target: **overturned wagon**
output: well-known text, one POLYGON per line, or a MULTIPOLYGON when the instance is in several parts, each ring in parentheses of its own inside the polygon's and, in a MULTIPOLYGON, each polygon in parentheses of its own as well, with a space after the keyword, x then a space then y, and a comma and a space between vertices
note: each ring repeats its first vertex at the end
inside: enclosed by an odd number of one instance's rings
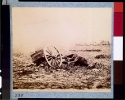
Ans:
POLYGON ((31 56, 33 63, 37 64, 35 65, 40 65, 42 63, 47 62, 49 66, 54 67, 60 67, 62 63, 62 59, 61 55, 59 51, 56 47, 52 46, 46 46, 46 47, 40 50, 36 51, 35 52, 31 54, 31 56))

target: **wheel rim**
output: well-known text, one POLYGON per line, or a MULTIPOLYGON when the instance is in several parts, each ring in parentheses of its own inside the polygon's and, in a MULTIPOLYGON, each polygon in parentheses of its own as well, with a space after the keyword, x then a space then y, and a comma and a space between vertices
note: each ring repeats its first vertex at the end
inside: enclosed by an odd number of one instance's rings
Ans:
POLYGON ((49 66, 54 67, 60 67, 62 63, 62 60, 60 52, 57 50, 58 49, 53 46, 46 46, 44 49, 44 55, 46 60, 49 65, 49 66))

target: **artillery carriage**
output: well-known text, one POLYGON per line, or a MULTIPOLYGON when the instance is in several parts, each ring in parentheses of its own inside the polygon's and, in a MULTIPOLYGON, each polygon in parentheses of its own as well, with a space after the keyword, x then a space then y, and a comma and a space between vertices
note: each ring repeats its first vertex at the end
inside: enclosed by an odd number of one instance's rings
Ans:
POLYGON ((60 67, 62 63, 62 59, 61 55, 59 51, 56 47, 52 46, 46 46, 46 47, 40 50, 38 50, 31 54, 32 62, 36 64, 36 65, 40 65, 42 63, 47 62, 48 65, 52 67, 60 67))

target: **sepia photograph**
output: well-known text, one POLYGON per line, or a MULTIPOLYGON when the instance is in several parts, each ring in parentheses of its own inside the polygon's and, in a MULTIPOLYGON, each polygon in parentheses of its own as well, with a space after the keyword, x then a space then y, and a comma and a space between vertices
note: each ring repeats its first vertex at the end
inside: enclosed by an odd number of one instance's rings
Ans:
POLYGON ((100 92, 111 92, 111 82, 112 52, 111 54, 112 48, 112 8, 57 8, 51 7, 53 8, 41 7, 13 7, 12 10, 12 58, 13 90, 16 91, 68 91, 72 92, 75 91, 100 92))

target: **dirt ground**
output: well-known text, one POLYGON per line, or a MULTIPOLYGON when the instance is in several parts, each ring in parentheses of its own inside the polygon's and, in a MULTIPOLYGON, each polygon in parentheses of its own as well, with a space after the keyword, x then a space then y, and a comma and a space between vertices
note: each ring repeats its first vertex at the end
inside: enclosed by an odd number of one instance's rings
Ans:
POLYGON ((90 89, 94 90, 111 89, 111 83, 110 85, 111 77, 111 53, 110 51, 111 45, 84 45, 80 46, 76 45, 67 52, 64 51, 66 50, 61 49, 60 51, 64 56, 68 54, 75 53, 87 59, 88 63, 90 67, 88 67, 82 66, 84 67, 78 66, 68 65, 62 64, 61 67, 60 67, 56 69, 49 69, 48 71, 48 65, 45 66, 42 64, 38 66, 33 65, 35 64, 31 64, 32 62, 32 58, 31 60, 30 55, 25 55, 22 53, 18 52, 14 52, 13 55, 13 89, 20 89, 18 90, 27 89, 35 90, 38 89, 42 90, 53 89, 59 89, 63 90, 67 89, 72 90, 72 89, 77 90, 83 90, 90 89))

